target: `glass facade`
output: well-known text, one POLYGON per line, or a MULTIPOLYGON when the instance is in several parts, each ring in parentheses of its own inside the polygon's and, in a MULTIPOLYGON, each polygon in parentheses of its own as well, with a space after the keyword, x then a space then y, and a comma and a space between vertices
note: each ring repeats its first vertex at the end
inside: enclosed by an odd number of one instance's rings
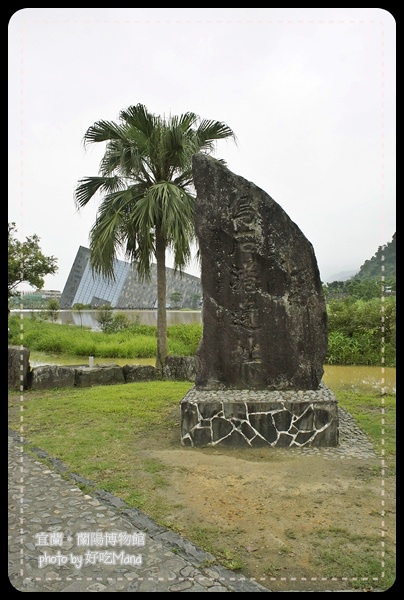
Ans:
POLYGON ((123 261, 114 260, 114 270, 115 280, 109 280, 99 275, 92 274, 90 264, 88 260, 76 292, 73 303, 91 304, 95 307, 105 304, 109 304, 112 306, 118 306, 118 300, 130 269, 130 264, 123 261))
MULTIPOLYGON (((100 275, 93 274, 90 265, 90 249, 80 246, 60 299, 60 309, 72 308, 77 303, 89 305, 95 308, 108 304, 115 308, 151 309, 156 307, 157 297, 157 271, 155 263, 151 267, 150 281, 141 281, 136 270, 136 266, 121 260, 114 260, 114 280, 109 280, 100 275)), ((166 268, 167 286, 167 301, 168 307, 199 309, 202 301, 202 292, 199 278, 185 273, 181 276, 172 269, 166 268)))

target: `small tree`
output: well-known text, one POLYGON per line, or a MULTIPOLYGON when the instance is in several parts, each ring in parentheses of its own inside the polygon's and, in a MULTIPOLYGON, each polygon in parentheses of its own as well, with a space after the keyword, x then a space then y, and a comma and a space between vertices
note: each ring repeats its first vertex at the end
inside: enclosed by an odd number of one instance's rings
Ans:
POLYGON ((110 305, 103 305, 97 310, 97 314, 96 319, 99 324, 102 331, 106 332, 110 330, 113 322, 113 316, 112 309, 110 305))
POLYGON ((173 307, 178 308, 183 298, 183 296, 181 292, 176 291, 172 293, 171 292, 170 299, 173 304, 173 307))
POLYGON ((48 303, 48 311, 50 319, 53 322, 57 321, 59 314, 60 304, 59 306, 59 301, 55 299, 50 299, 48 303))
POLYGON ((96 319, 100 326, 102 332, 107 333, 116 333, 124 330, 129 329, 132 324, 126 315, 122 313, 118 313, 113 316, 113 311, 111 305, 106 305, 98 308, 96 319))
POLYGON ((85 310, 87 307, 87 305, 80 303, 75 303, 72 308, 73 310, 77 311, 80 317, 80 326, 82 329, 82 310, 85 310))
POLYGON ((43 288, 45 275, 55 274, 58 269, 57 264, 57 259, 53 256, 45 256, 42 252, 39 245, 40 238, 36 235, 26 238, 25 242, 19 241, 16 237, 17 228, 14 222, 8 224, 8 298, 19 295, 16 289, 19 284, 25 282, 39 290, 43 288))
POLYGON ((191 299, 191 308, 196 309, 200 308, 201 299, 201 295, 199 294, 192 294, 191 299))
POLYGON ((59 301, 55 299, 50 299, 48 301, 46 310, 45 310, 40 313, 40 317, 46 320, 51 320, 49 321, 55 322, 57 321, 59 314, 60 304, 59 306, 59 301))

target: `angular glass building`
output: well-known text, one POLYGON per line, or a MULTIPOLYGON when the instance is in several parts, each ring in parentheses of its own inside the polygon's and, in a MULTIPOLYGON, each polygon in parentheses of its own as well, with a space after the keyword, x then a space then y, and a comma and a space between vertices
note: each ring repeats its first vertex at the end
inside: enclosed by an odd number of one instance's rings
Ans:
MULTIPOLYGON (((61 296, 60 303, 60 309, 70 309, 77 303, 89 305, 95 308, 105 305, 109 305, 113 308, 132 309, 154 309, 157 305, 157 274, 156 265, 152 264, 150 281, 140 281, 135 266, 127 262, 116 259, 114 263, 114 270, 115 280, 113 281, 92 273, 90 265, 90 249, 80 246, 61 296)), ((201 282, 199 278, 185 273, 181 275, 170 268, 166 268, 167 278, 167 299, 168 307, 198 309, 202 300, 201 282)))

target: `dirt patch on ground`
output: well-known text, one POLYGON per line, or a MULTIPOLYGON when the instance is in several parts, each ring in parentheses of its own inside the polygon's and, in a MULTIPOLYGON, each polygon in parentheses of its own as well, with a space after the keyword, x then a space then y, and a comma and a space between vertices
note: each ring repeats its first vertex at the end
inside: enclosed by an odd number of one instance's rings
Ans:
POLYGON ((163 521, 198 545, 206 542, 228 567, 249 578, 254 578, 273 591, 292 590, 313 591, 355 589, 362 590, 384 590, 390 588, 395 552, 395 479, 390 469, 382 469, 381 458, 349 458, 341 455, 333 457, 300 450, 272 449, 187 448, 179 446, 179 429, 172 428, 156 439, 145 438, 136 440, 137 466, 154 464, 160 478, 156 482, 156 495, 168 508, 163 521))

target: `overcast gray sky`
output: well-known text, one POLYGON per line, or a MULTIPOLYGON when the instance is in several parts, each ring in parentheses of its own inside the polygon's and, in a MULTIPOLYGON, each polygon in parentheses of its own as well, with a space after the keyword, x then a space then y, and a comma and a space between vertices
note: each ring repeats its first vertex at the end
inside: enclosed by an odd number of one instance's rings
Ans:
MULTIPOLYGON (((73 195, 79 178, 97 175, 105 147, 97 144, 85 151, 82 142, 86 130, 97 120, 118 120, 120 110, 141 102, 151 113, 175 116, 191 110, 203 118, 223 121, 236 132, 238 146, 229 141, 219 141, 214 156, 225 160, 229 169, 260 187, 276 200, 312 243, 323 281, 339 271, 356 270, 384 244, 390 241, 396 229, 396 75, 396 25, 393 15, 381 8, 24 8, 13 14, 9 23, 9 222, 16 222, 19 240, 37 233, 43 253, 57 257, 59 272, 45 279, 45 289, 63 289, 79 246, 89 246, 89 231, 95 220, 97 201, 77 212, 73 195)), ((185 270, 199 276, 196 265, 185 270)))

